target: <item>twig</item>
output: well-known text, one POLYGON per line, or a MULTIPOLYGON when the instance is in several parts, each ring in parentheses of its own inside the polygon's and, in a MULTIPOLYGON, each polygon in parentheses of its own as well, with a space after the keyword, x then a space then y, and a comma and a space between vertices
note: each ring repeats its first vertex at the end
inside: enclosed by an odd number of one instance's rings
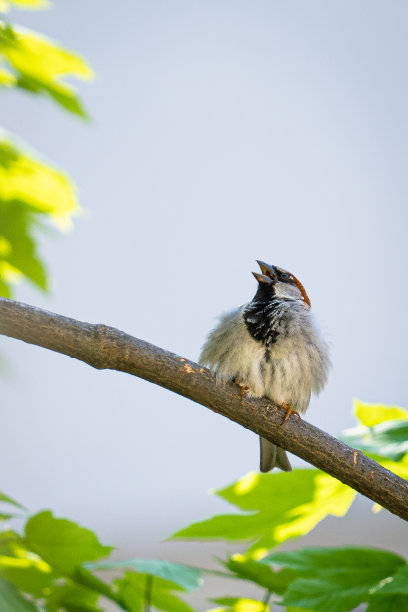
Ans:
POLYGON ((305 421, 290 417, 285 426, 281 428, 282 410, 265 399, 250 399, 241 395, 233 383, 217 384, 212 374, 195 363, 106 325, 85 323, 4 298, 0 298, 0 333, 79 359, 98 369, 110 369, 122 371, 137 376, 175 392, 209 408, 286 449, 333 476, 405 520, 408 520, 408 482, 387 470, 374 461, 305 421))

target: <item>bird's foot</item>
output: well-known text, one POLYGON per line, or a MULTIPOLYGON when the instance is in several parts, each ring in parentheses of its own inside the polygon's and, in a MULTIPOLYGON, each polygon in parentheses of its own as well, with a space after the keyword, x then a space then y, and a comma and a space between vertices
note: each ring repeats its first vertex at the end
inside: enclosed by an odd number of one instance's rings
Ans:
POLYGON ((301 419, 299 413, 293 410, 292 409, 290 405, 284 402, 280 404, 280 407, 286 411, 285 417, 284 418, 280 426, 283 426, 289 418, 292 413, 296 418, 301 419))
POLYGON ((239 379, 234 379, 233 382, 236 385, 240 387, 240 397, 242 398, 246 392, 247 391, 249 390, 249 387, 241 382, 239 379))

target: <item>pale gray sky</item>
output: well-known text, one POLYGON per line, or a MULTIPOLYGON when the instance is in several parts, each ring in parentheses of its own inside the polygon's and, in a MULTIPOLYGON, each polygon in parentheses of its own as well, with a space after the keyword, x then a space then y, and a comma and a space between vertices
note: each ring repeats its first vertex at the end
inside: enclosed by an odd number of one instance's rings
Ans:
MULTIPOLYGON (((46 33, 86 56, 97 73, 96 82, 79 88, 95 122, 90 126, 64 114, 49 102, 12 91, 1 93, 2 125, 69 172, 79 186, 81 203, 89 212, 70 235, 43 240, 43 253, 55 281, 52 295, 46 298, 27 287, 20 288, 17 298, 78 319, 109 324, 195 360, 216 314, 250 300, 255 290, 255 258, 286 267, 300 278, 331 341, 334 367, 325 393, 313 400, 306 419, 332 434, 352 425, 352 398, 408 406, 405 353, 408 343, 406 319, 407 201, 407 2, 367 1, 170 1, 59 2, 48 12, 14 14, 14 20, 46 33)), ((199 406, 155 386, 123 374, 95 371, 80 362, 11 340, 0 341, 15 374, 2 384, 4 418, 0 460, 3 467, 0 488, 34 510, 45 507, 95 528, 106 542, 121 547, 124 555, 158 554, 183 559, 183 545, 157 545, 158 541, 185 524, 226 508, 207 494, 207 490, 227 484, 259 465, 257 436, 199 406)), ((346 520, 329 520, 310 536, 308 543, 381 545, 402 552, 408 543, 399 520, 387 515, 372 517, 368 503, 362 501, 346 520)))

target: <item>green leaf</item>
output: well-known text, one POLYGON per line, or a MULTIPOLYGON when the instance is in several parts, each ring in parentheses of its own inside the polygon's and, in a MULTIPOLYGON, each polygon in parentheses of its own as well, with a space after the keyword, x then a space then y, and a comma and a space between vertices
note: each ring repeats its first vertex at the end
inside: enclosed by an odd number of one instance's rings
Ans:
POLYGON ((4 138, 0 142, 0 202, 12 204, 17 202, 34 212, 46 214, 57 224, 62 227, 69 226, 72 215, 78 212, 79 208, 77 201, 74 187, 67 177, 61 172, 39 161, 28 155, 4 138))
POLYGON ((11 298, 12 294, 11 292, 10 285, 6 280, 2 278, 2 269, 0 264, 0 296, 2 297, 11 298))
POLYGON ((16 85, 17 80, 15 76, 8 70, 3 67, 0 67, 0 85, 2 86, 9 87, 15 85, 16 85))
POLYGON ((14 506, 22 510, 25 510, 24 506, 23 506, 19 503, 10 497, 4 494, 0 493, 0 502, 6 503, 14 506))
POLYGON ((138 576, 130 573, 125 573, 125 575, 114 582, 117 589, 118 595, 125 605, 125 609, 127 609, 131 612, 142 612, 144 604, 147 586, 147 577, 138 576))
POLYGON ((274 552, 263 559, 263 563, 270 563, 309 575, 318 574, 335 575, 341 572, 360 572, 360 579, 366 572, 370 578, 373 571, 378 571, 381 577, 385 577, 395 573, 400 566, 406 567, 406 562, 400 555, 379 549, 354 547, 310 547, 298 551, 274 552))
POLYGON ((289 586, 283 598, 282 603, 289 606, 305 607, 324 612, 345 612, 368 600, 371 593, 385 579, 393 575, 401 565, 405 565, 405 561, 398 555, 382 550, 366 548, 311 548, 293 552, 280 552, 269 555, 264 561, 298 572, 300 577, 294 580, 289 586))
POLYGON ((340 439, 350 445, 358 448, 367 454, 385 457, 394 461, 400 461, 408 451, 408 411, 402 408, 394 406, 386 406, 378 404, 365 404, 357 400, 354 403, 354 410, 355 414, 362 425, 342 432, 340 439))
POLYGON ((15 586, 0 576, 0 610, 14 612, 34 612, 39 610, 21 595, 15 586))
POLYGON ((89 571, 83 564, 81 567, 77 568, 73 577, 75 583, 87 589, 104 596, 115 601, 116 601, 115 593, 113 591, 111 585, 108 584, 100 579, 89 571))
POLYGON ((6 563, 5 559, 0 557, 0 572, 2 576, 18 588, 22 592, 41 598, 45 597, 50 591, 53 585, 53 580, 55 576, 50 569, 50 573, 45 572, 40 569, 38 564, 24 564, 24 560, 21 560, 13 566, 10 564, 6 563))
POLYGON ((408 595, 408 564, 405 564, 398 569, 393 576, 386 578, 380 586, 378 591, 375 593, 381 595, 384 594, 401 594, 408 595))
POLYGON ((408 411, 402 408, 395 406, 387 406, 380 404, 370 404, 364 403, 358 400, 354 400, 354 413, 361 424, 368 427, 372 427, 388 420, 408 419, 408 411))
POLYGON ((79 586, 71 584, 64 585, 55 587, 47 599, 47 612, 60 612, 62 609, 65 612, 102 612, 101 608, 97 607, 98 595, 89 590, 79 586))
POLYGON ((44 597, 51 589, 55 575, 50 566, 36 555, 30 552, 21 545, 19 541, 9 543, 7 554, 1 554, 0 559, 0 574, 6 579, 15 585, 19 590, 33 595, 39 598, 44 597))
POLYGON ((55 518, 50 511, 44 511, 30 518, 25 527, 25 539, 29 548, 43 558, 53 568, 64 575, 72 576, 83 562, 96 560, 106 556, 112 551, 111 547, 101 545, 94 533, 68 520, 55 518))
POLYGON ((85 119, 89 119, 88 115, 82 105, 73 88, 67 85, 62 86, 55 83, 50 83, 44 84, 32 77, 24 76, 20 76, 16 82, 17 86, 33 94, 40 94, 45 92, 55 101, 67 110, 85 119))
POLYGON ((0 555, 15 556, 14 547, 17 543, 20 547, 24 548, 21 536, 17 533, 9 528, 5 528, 5 529, 1 531, 0 538, 0 555))
POLYGON ((153 581, 152 599, 151 599, 153 607, 159 610, 163 610, 165 612, 194 612, 193 608, 184 601, 178 597, 172 594, 169 591, 161 590, 153 581))
POLYGON ((141 612, 146 601, 146 597, 149 595, 151 605, 156 609, 168 612, 193 612, 193 609, 185 602, 174 595, 171 591, 180 589, 179 585, 164 579, 134 572, 126 572, 123 577, 115 581, 119 596, 131 612, 141 612))
POLYGON ((370 598, 368 608, 367 606, 366 612, 402 612, 408 610, 408 596, 404 595, 375 595, 374 597, 370 598))
POLYGON ((15 585, 19 590, 39 598, 42 598, 48 594, 53 584, 55 574, 47 563, 27 548, 22 537, 12 530, 5 530, 1 532, 0 543, 0 574, 7 580, 15 585))
POLYGON ((10 248, 9 251, 3 251, 3 256, 0 260, 0 274, 5 282, 13 282, 13 277, 9 275, 10 268, 15 271, 17 282, 22 276, 31 281, 41 289, 47 292, 48 286, 47 275, 43 264, 38 256, 36 243, 31 234, 35 225, 32 213, 19 203, 7 204, 2 204, 0 200, 0 232, 2 233, 1 240, 8 242, 10 248))
POLYGON ((299 469, 289 473, 271 473, 267 474, 251 473, 225 489, 215 493, 244 512, 238 515, 219 515, 207 520, 190 525, 173 535, 173 539, 222 539, 230 541, 237 540, 248 540, 253 542, 249 552, 257 558, 261 558, 271 548, 289 539, 298 537, 310 532, 316 525, 328 515, 343 516, 348 510, 356 494, 352 489, 326 474, 317 470, 299 469))
POLYGON ((92 78, 92 72, 85 60, 75 53, 64 48, 47 38, 25 28, 13 28, 8 24, 0 21, 0 54, 15 72, 16 80, 16 85, 30 92, 49 96, 66 109, 86 119, 87 115, 73 87, 64 82, 63 78, 68 75, 84 79, 92 78))
POLYGON ((280 595, 284 593, 290 584, 296 577, 296 573, 291 570, 285 569, 277 572, 264 563, 247 558, 242 555, 236 554, 228 559, 225 565, 230 571, 241 579, 250 581, 269 591, 280 595))
POLYGON ((186 591, 190 591, 198 587, 202 582, 202 574, 198 569, 185 565, 159 560, 130 559, 122 561, 93 563, 88 563, 84 565, 89 569, 102 570, 107 570, 119 568, 131 568, 142 574, 159 577, 172 582, 186 591))
POLYGON ((64 174, 38 161, 24 153, 8 141, 0 138, 0 295, 11 297, 10 284, 24 278, 30 280, 43 290, 47 290, 48 282, 45 268, 38 254, 35 236, 41 219, 49 219, 62 228, 69 227, 72 217, 79 209, 73 186, 64 174))
POLYGON ((207 612, 268 612, 270 608, 261 601, 247 598, 229 597, 223 597, 210 600, 216 603, 220 604, 222 606, 210 610, 207 612))
POLYGON ((360 427, 344 431, 340 437, 343 441, 367 453, 380 455, 391 459, 398 462, 408 451, 408 419, 404 420, 398 420, 389 420, 370 427, 360 427))

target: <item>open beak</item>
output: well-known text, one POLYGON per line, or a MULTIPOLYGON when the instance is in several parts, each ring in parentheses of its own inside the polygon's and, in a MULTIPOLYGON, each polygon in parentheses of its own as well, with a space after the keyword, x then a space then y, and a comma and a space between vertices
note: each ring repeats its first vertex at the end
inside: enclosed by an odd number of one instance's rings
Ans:
POLYGON ((257 260, 257 262, 261 269, 262 275, 268 277, 273 280, 277 280, 277 273, 275 267, 264 262, 257 260))
POLYGON ((269 285, 272 284, 272 279, 268 276, 261 274, 260 274, 256 272, 252 272, 253 275, 259 283, 265 284, 269 285))

